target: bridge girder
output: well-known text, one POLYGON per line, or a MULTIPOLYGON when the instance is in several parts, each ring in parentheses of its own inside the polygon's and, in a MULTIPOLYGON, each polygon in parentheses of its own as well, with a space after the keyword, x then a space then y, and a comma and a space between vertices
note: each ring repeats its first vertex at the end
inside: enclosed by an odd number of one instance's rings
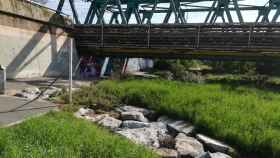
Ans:
POLYGON ((77 12, 75 5, 74 0, 60 0, 59 4, 57 8, 57 13, 61 13, 65 2, 69 1, 71 9, 75 22, 78 24, 82 23, 87 24, 105 24, 104 16, 111 16, 110 19, 109 24, 127 24, 131 22, 131 18, 134 14, 137 24, 142 24, 146 23, 150 24, 155 14, 165 14, 162 23, 172 23, 171 18, 172 14, 174 17, 174 23, 179 23, 184 24, 189 22, 186 16, 190 13, 201 12, 208 13, 204 20, 204 23, 217 23, 217 19, 221 18, 223 23, 245 23, 244 18, 242 14, 243 11, 255 11, 257 15, 256 23, 276 23, 280 15, 280 0, 267 0, 267 2, 264 6, 250 5, 240 4, 240 0, 83 0, 85 4, 90 5, 87 15, 82 15, 86 17, 83 22, 77 12), (211 5, 207 6, 199 5, 200 2, 207 2, 211 5), (237 21, 233 21, 233 14, 237 14, 237 21), (163 3, 167 5, 163 6, 159 4, 163 4, 163 3), (106 12, 110 12, 112 14, 106 14, 106 12), (272 17, 270 21, 270 16, 272 17))

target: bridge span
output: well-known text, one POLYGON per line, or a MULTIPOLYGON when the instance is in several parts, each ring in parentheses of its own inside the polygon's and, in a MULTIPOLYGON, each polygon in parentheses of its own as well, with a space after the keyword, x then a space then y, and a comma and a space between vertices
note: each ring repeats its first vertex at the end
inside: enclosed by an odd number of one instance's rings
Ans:
POLYGON ((245 24, 167 24, 127 25, 102 25, 75 25, 74 34, 78 51, 82 54, 88 54, 96 56, 136 57, 161 58, 180 58, 203 59, 226 60, 226 59, 249 60, 276 60, 280 59, 280 24, 276 23, 264 24, 247 23, 245 24))

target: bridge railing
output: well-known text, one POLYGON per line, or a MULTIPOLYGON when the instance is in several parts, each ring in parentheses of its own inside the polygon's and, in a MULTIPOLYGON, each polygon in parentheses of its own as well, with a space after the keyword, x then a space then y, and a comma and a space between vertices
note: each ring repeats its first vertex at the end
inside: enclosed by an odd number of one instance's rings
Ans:
POLYGON ((78 47, 83 47, 126 48, 175 48, 198 49, 231 50, 249 49, 252 50, 256 49, 275 50, 280 50, 280 24, 225 24, 203 25, 194 24, 192 25, 188 24, 184 25, 159 24, 157 25, 76 25, 74 33, 78 47))

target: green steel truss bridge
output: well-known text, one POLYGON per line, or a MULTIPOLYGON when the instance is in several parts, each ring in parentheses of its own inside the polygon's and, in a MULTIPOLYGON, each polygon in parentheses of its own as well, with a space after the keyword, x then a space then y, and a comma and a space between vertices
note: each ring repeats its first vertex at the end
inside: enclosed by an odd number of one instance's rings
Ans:
POLYGON ((104 16, 110 16, 109 24, 128 24, 131 20, 131 16, 134 14, 137 24, 150 24, 156 14, 164 14, 161 23, 178 23, 183 24, 188 23, 188 18, 187 20, 188 13, 206 13, 207 15, 204 20, 204 23, 211 24, 216 23, 217 19, 221 18, 224 23, 242 23, 246 22, 243 17, 244 11, 255 11, 256 17, 255 22, 266 23, 275 23, 279 17, 280 13, 280 0, 258 0, 264 2, 263 5, 244 4, 244 0, 78 0, 84 2, 84 4, 89 6, 87 13, 87 15, 81 15, 87 17, 82 21, 77 12, 74 1, 77 0, 60 0, 56 11, 60 14, 66 1, 69 1, 74 18, 77 24, 98 24, 105 23, 104 16), (171 22, 171 15, 174 15, 175 21, 171 22), (237 21, 233 21, 235 16, 237 16, 237 21))
POLYGON ((116 56, 120 57, 146 57, 181 58, 221 60, 229 59, 246 60, 279 60, 280 54, 280 23, 277 22, 280 14, 280 0, 269 0, 262 6, 244 4, 239 0, 84 0, 83 3, 89 5, 87 13, 82 19, 78 14, 75 5, 74 0, 60 0, 57 9, 57 13, 62 13, 63 6, 66 1, 69 1, 75 22, 73 34, 76 40, 78 50, 80 54, 87 54, 106 57, 116 56), (206 16, 202 23, 196 24, 188 22, 187 15, 194 12, 199 13, 205 13, 206 16), (256 17, 255 21, 249 23, 245 21, 243 16, 245 11, 254 11, 256 17), (161 23, 153 24, 153 18, 158 18, 157 14, 163 15, 161 23), (132 15, 136 18, 136 23, 131 24, 132 15), (197 4, 209 3, 209 6, 201 5, 197 4), (171 15, 174 17, 172 22, 171 15), (220 22, 216 20, 221 18, 220 22), (104 20, 109 18, 111 20, 104 20))

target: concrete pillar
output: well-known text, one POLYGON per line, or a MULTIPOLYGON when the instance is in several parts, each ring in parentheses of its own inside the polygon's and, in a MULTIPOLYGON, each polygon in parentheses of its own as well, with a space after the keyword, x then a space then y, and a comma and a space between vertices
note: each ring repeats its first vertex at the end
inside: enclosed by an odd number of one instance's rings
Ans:
POLYGON ((5 94, 6 86, 6 68, 0 65, 0 95, 1 95, 5 94))

